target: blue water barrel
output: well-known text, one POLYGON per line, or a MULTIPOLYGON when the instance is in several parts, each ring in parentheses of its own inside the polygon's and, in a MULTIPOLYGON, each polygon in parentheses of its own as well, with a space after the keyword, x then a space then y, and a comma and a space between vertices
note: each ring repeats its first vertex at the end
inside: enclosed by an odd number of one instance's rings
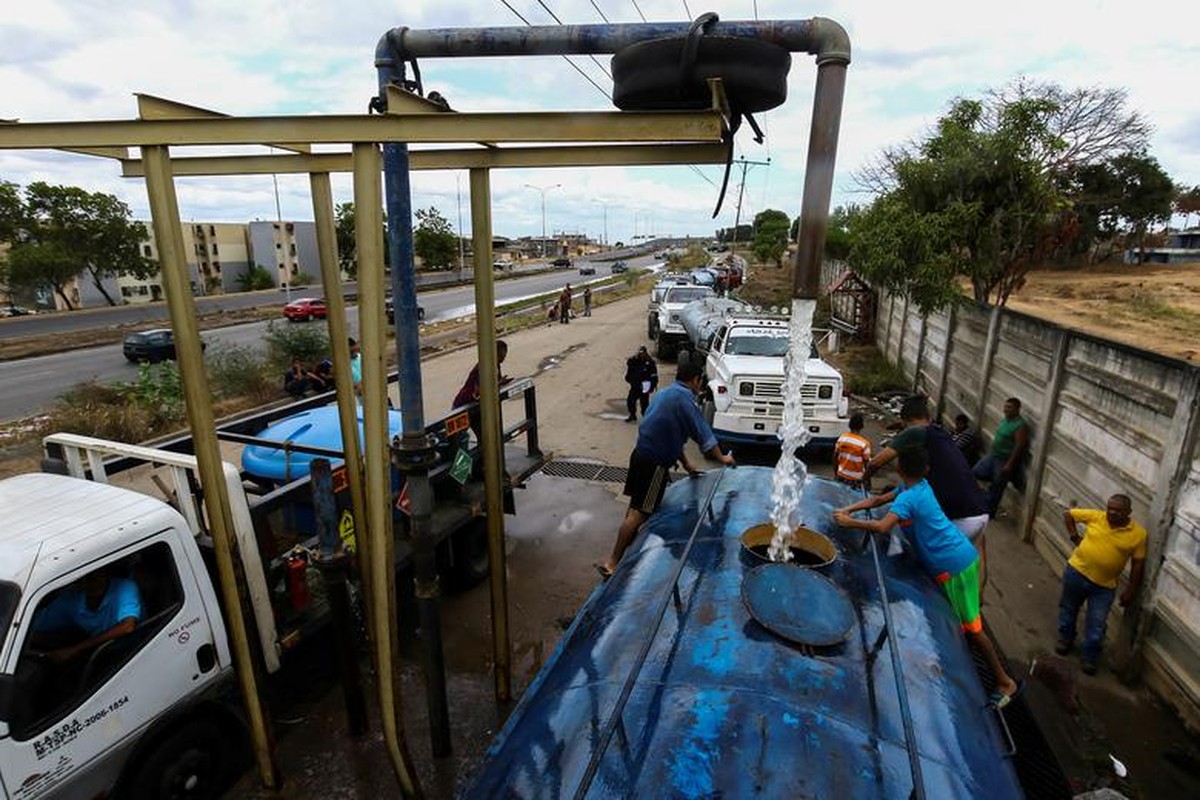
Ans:
MULTIPOLYGON (((859 497, 843 485, 811 476, 806 482, 799 522, 833 539, 840 556, 821 571, 849 600, 855 616, 845 641, 831 647, 803 647, 770 632, 751 617, 742 598, 743 579, 762 564, 744 551, 739 538, 744 531, 769 519, 771 470, 740 466, 671 484, 661 509, 646 523, 613 577, 594 591, 495 739, 461 798, 677 797, 878 799, 908 800, 912 781, 896 685, 887 647, 870 657, 885 620, 870 550, 861 550, 862 534, 835 529, 830 513, 859 497), (698 524, 699 532, 678 582, 679 601, 669 600, 644 662, 636 663, 642 645, 653 632, 689 536, 698 524), (634 675, 632 690, 606 749, 598 744, 629 675, 634 675), (590 762, 597 765, 592 781, 583 784, 590 762), (709 512, 702 505, 719 479, 709 512)), ((909 555, 885 559, 884 569, 891 609, 927 797, 1015 800, 1024 796, 963 633, 940 589, 909 555)), ((812 607, 797 607, 795 614, 813 613, 812 607)))
MULTIPOLYGON (((289 444, 324 448, 341 451, 343 445, 337 404, 332 404, 302 412, 273 424, 258 434, 258 438, 289 444)), ((249 474, 259 479, 275 483, 286 483, 309 475, 312 460, 320 456, 291 451, 283 447, 254 445, 244 448, 242 455, 242 467, 249 474)), ((400 411, 388 410, 389 440, 402 432, 400 411)), ((362 410, 360 405, 357 410, 360 448, 363 440, 363 427, 362 410)), ((342 462, 336 459, 335 465, 342 462)))

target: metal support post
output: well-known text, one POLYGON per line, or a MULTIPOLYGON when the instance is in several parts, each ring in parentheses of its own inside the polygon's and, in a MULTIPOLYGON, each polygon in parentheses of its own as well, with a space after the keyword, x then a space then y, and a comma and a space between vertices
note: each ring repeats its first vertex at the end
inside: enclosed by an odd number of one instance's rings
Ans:
MULTIPOLYGON (((330 176, 327 172, 310 174, 310 182, 322 280, 325 297, 331 299, 327 304, 327 315, 343 449, 349 486, 351 511, 356 524, 355 554, 363 581, 370 573, 370 543, 365 531, 366 510, 356 395, 352 383, 348 342, 349 334, 344 303, 331 301, 342 296, 330 176)), ((373 610, 370 602, 364 602, 369 630, 373 630, 370 621, 373 610)))
POLYGON ((386 747, 403 796, 422 797, 404 739, 395 682, 395 663, 398 650, 395 627, 395 545, 392 531, 386 393, 383 285, 381 160, 377 145, 356 143, 353 148, 359 291, 359 307, 363 370, 362 383, 367 513, 366 526, 371 542, 370 596, 376 612, 373 618, 380 714, 386 747))
POLYGON ((941 372, 939 376, 936 398, 935 420, 940 420, 945 410, 945 396, 951 364, 951 353, 957 318, 957 304, 953 304, 950 308, 946 326, 946 337, 943 352, 943 362, 941 372))
POLYGON ((1049 449, 1054 427, 1054 412, 1058 405, 1059 396, 1066 371, 1066 358, 1070 348, 1071 334, 1063 328, 1057 332, 1058 337, 1050 361, 1047 387, 1042 397, 1040 412, 1040 428, 1033 443, 1031 465, 1027 474, 1025 498, 1019 529, 1022 540, 1026 542, 1032 541, 1033 533, 1049 449))
POLYGON ((332 621, 334 641, 347 718, 348 729, 351 735, 357 737, 367 732, 368 724, 366 705, 353 634, 354 624, 351 613, 347 584, 348 558, 338 533, 336 504, 329 461, 324 458, 315 458, 311 463, 312 490, 320 547, 317 564, 322 576, 332 621))
POLYGON ((538 432, 536 394, 536 387, 530 386, 524 393, 524 416, 529 423, 525 433, 527 445, 527 454, 531 456, 541 456, 538 432))
POLYGON ((260 699, 243 606, 230 501, 224 477, 207 379, 190 285, 168 148, 164 146, 142 147, 153 228, 158 243, 163 285, 175 335, 178 362, 183 382, 188 420, 193 436, 195 454, 204 492, 204 501, 211 530, 220 588, 225 607, 232 655, 246 713, 256 765, 263 786, 273 789, 279 785, 272 742, 264 709, 260 699))
POLYGON ((476 271, 475 287, 482 442, 490 570, 495 696, 499 704, 511 701, 511 645, 509 637, 504 532, 501 436, 499 414, 498 369, 494 323, 494 278, 488 266, 492 257, 492 239, 490 177, 488 170, 472 169, 470 173, 470 194, 472 229, 476 271))

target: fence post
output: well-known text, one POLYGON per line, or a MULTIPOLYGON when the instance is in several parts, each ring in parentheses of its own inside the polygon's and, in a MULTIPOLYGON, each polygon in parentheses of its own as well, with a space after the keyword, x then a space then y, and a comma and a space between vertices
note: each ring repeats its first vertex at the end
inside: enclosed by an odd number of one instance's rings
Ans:
POLYGON ((1066 368, 1065 364, 1072 336, 1068 331, 1060 328, 1051 360, 1047 387, 1040 412, 1041 426, 1033 443, 1031 464, 1026 484, 1024 506, 1019 529, 1023 541, 1028 542, 1032 540, 1033 530, 1048 453, 1048 448, 1054 425, 1054 416, 1066 368))
POLYGON ((904 365, 904 352, 903 348, 907 326, 907 321, 910 303, 909 297, 905 296, 903 310, 900 319, 900 323, 896 365, 903 371, 904 365))
POLYGON ((1143 585, 1133 604, 1123 615, 1118 637, 1118 651, 1123 658, 1121 674, 1125 681, 1136 680, 1140 675, 1143 662, 1145 640, 1154 610, 1157 593, 1157 584, 1165 554, 1167 537, 1174 520, 1181 490, 1191 467, 1191 456, 1200 440, 1200 412, 1197 408, 1200 397, 1200 369, 1192 367, 1180 392, 1162 456, 1147 521, 1148 541, 1143 585))
POLYGON ((927 336, 928 318, 927 314, 922 314, 921 319, 921 324, 915 360, 915 364, 913 382, 913 393, 916 394, 920 392, 920 381, 922 360, 927 336))
POLYGON ((980 376, 977 405, 975 417, 977 425, 982 432, 983 428, 987 392, 1000 330, 1001 310, 1000 306, 993 306, 991 311, 986 342, 980 376))
MULTIPOLYGON (((945 394, 948 383, 948 376, 951 364, 951 350, 957 319, 957 304, 950 306, 946 329, 946 340, 943 352, 943 363, 936 392, 935 419, 940 420, 945 410, 945 394)), ((975 420, 976 426, 979 420, 975 420)))
POLYGON ((886 361, 887 359, 890 346, 892 323, 894 312, 895 298, 894 293, 888 291, 887 299, 888 303, 887 322, 882 346, 880 350, 886 361))

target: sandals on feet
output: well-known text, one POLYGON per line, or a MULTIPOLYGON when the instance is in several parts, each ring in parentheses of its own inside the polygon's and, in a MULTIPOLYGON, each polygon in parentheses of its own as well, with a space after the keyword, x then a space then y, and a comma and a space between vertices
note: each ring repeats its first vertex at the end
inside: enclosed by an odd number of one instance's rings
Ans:
POLYGON ((607 581, 612 575, 614 572, 605 565, 601 563, 594 563, 593 566, 603 581, 607 581))

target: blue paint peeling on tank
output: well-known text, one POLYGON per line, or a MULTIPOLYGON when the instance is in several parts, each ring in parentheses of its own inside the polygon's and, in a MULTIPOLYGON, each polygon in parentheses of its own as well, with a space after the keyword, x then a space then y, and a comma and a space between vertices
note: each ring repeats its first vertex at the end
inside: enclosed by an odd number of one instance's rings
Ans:
MULTIPOLYGON (((750 617, 739 597, 742 578, 759 564, 743 555, 739 534, 769 517, 769 469, 742 467, 724 472, 708 512, 700 508, 718 475, 673 483, 659 512, 647 523, 614 576, 590 596, 549 661, 526 692, 460 795, 465 798, 752 797, 861 799, 908 798, 912 784, 894 680, 886 651, 869 666, 866 658, 882 627, 882 608, 870 553, 859 552, 860 535, 832 529, 831 511, 856 499, 845 487, 813 477, 807 482, 800 515, 806 524, 832 538, 840 557, 823 572, 851 599, 856 621, 844 643, 828 648, 804 648, 774 636, 750 617), (596 743, 647 636, 699 513, 704 513, 692 550, 678 582, 679 604, 671 602, 638 672, 608 748, 597 754, 596 743), (591 760, 598 761, 594 781, 580 789, 591 760)), ((884 568, 928 798, 986 797, 1006 800, 1023 796, 1011 763, 1002 756, 1001 738, 963 636, 939 588, 907 557, 886 560, 884 568)))

